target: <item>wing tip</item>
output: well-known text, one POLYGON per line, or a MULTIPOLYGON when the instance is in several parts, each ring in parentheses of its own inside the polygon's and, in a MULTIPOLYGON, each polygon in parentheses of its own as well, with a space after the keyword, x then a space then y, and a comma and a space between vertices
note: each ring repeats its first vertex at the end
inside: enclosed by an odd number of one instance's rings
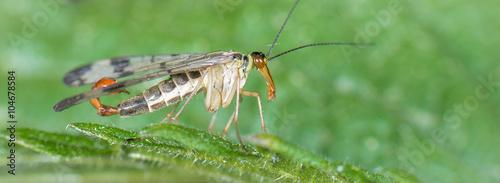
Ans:
MULTIPOLYGON (((64 110, 73 106, 81 103, 85 101, 85 96, 89 95, 85 93, 81 93, 81 94, 76 95, 62 100, 55 104, 52 109, 56 112, 59 112, 64 110)), ((94 92, 96 90, 91 90, 91 92, 94 92)))
POLYGON ((58 102, 57 104, 56 104, 51 108, 56 112, 60 112, 65 109, 61 107, 61 104, 60 106, 58 102))

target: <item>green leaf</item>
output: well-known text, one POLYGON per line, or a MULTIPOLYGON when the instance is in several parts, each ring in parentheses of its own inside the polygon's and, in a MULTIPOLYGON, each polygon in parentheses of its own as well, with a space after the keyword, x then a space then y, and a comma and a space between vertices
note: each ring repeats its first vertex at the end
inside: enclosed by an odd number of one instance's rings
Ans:
MULTIPOLYGON (((321 157, 287 142, 284 141, 278 137, 266 134, 260 134, 249 137, 249 140, 254 144, 267 149, 273 152, 279 153, 291 159, 292 161, 306 164, 322 170, 327 172, 335 177, 340 177, 344 178, 347 180, 359 182, 389 182, 394 180, 381 174, 370 172, 365 169, 358 167, 345 163, 332 163, 325 159, 321 157)), ((334 179, 338 180, 337 178, 334 179)))
MULTIPOLYGON (((91 156, 107 154, 111 154, 117 150, 104 141, 97 139, 93 138, 93 139, 83 136, 73 136, 65 134, 53 133, 46 132, 29 129, 22 128, 15 130, 15 143, 22 145, 35 151, 47 154, 54 156, 68 159, 86 156, 91 156)), ((1 136, 7 139, 10 139, 10 133, 2 133, 1 136)))
POLYGON ((415 176, 407 172, 401 170, 391 169, 387 169, 382 168, 375 170, 386 176, 391 177, 398 182, 404 183, 421 182, 415 176))
POLYGON ((75 129, 88 135, 97 137, 107 141, 111 143, 112 144, 126 144, 128 139, 136 138, 136 133, 134 132, 123 130, 119 128, 89 123, 72 123, 74 124, 70 124, 67 126, 75 129))
MULTIPOLYGON (((89 135, 100 139, 95 139, 78 136, 71 136, 26 129, 21 129, 15 134, 24 134, 19 138, 24 146, 37 151, 55 156, 68 158, 97 155, 105 155, 110 154, 123 155, 124 159, 133 159, 146 161, 161 165, 167 165, 176 169, 184 168, 193 173, 200 174, 217 181, 278 181, 322 182, 335 180, 341 182, 394 182, 395 180, 403 182, 419 182, 415 178, 408 174, 404 176, 399 176, 389 171, 375 172, 343 162, 332 162, 272 135, 262 134, 252 136, 248 139, 254 145, 247 145, 249 152, 245 152, 239 144, 235 144, 206 132, 178 125, 166 124, 149 126, 136 132, 98 124, 84 123, 75 123, 67 126, 89 135)), ((105 162, 114 163, 118 160, 105 162)))
POLYGON ((222 156, 240 156, 245 153, 241 146, 233 144, 217 136, 210 134, 206 132, 178 125, 167 124, 165 125, 154 125, 146 128, 140 131, 138 137, 142 137, 157 136, 175 140, 175 141, 202 152, 211 153, 222 156))
POLYGON ((185 148, 180 147, 171 141, 160 141, 156 139, 152 138, 139 139, 136 132, 129 131, 114 127, 106 126, 98 124, 86 123, 74 123, 67 126, 91 136, 100 138, 112 144, 126 145, 132 147, 138 147, 145 148, 150 151, 153 150, 170 150, 174 149, 181 150, 185 148))

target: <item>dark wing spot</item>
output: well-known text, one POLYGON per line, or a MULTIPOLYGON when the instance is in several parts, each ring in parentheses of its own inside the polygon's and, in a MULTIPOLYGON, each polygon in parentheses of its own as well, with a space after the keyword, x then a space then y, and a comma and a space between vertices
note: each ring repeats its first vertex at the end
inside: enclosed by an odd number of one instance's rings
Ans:
POLYGON ((124 68, 128 67, 130 64, 130 59, 127 57, 121 58, 115 58, 111 59, 111 65, 112 65, 114 69, 114 73, 123 72, 124 70, 124 68))
POLYGON ((84 84, 84 82, 85 78, 81 78, 84 74, 91 70, 91 64, 79 68, 72 71, 65 76, 63 80, 64 83, 69 86, 78 86, 84 84))

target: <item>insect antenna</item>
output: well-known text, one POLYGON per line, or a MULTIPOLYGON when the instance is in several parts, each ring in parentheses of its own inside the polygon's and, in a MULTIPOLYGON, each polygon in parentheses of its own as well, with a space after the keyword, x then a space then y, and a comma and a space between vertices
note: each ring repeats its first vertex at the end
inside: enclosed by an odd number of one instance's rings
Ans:
POLYGON ((284 27, 291 15, 299 1, 300 0, 297 0, 292 8, 289 13, 281 28, 276 37, 269 51, 268 52, 267 56, 269 56, 279 37, 281 33, 284 28, 284 27))
POLYGON ((294 48, 287 51, 281 53, 269 58, 268 61, 272 60, 278 57, 294 51, 296 51, 305 48, 315 46, 332 45, 341 45, 358 46, 371 46, 375 44, 373 43, 315 43, 311 44, 305 45, 298 47, 294 48))
MULTIPOLYGON (((298 47, 297 47, 281 53, 269 58, 268 61, 269 61, 278 57, 294 51, 308 47, 314 46, 331 45, 340 45, 359 46, 370 46, 375 44, 373 43, 315 43, 311 44, 305 45, 298 47)), ((280 37, 281 33, 285 26, 292 13, 299 2, 301 0, 297 0, 290 11, 275 39, 267 55, 269 57, 272 50, 276 44, 279 37, 280 37)))

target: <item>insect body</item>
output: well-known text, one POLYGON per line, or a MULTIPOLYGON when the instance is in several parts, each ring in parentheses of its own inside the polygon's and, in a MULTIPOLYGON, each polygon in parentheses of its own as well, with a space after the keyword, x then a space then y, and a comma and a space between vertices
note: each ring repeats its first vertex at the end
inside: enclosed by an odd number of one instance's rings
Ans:
MULTIPOLYGON (((295 48, 269 58, 261 52, 254 52, 248 55, 232 51, 217 51, 209 53, 180 54, 126 57, 98 61, 74 70, 65 76, 64 83, 70 86, 77 86, 95 83, 91 90, 65 99, 54 105, 53 109, 58 112, 83 102, 89 101, 97 109, 99 114, 105 116, 119 114, 122 118, 156 111, 167 106, 174 105, 173 109, 162 122, 168 119, 176 120, 194 95, 205 91, 205 107, 208 112, 214 113, 209 129, 212 125, 219 107, 227 108, 236 97, 236 107, 232 117, 237 123, 240 99, 241 95, 256 97, 258 102, 262 130, 266 132, 259 93, 242 90, 250 71, 255 67, 265 79, 268 91, 268 100, 274 100, 276 89, 271 75, 267 66, 268 61, 293 51, 312 46, 327 45, 346 45, 365 46, 370 44, 354 43, 316 43, 295 48), (146 90, 140 94, 120 103, 115 108, 101 104, 99 97, 105 95, 126 92, 125 88, 150 80, 162 77, 170 74, 169 78, 146 90), (133 75, 137 76, 117 83, 114 79, 133 75), (172 117, 177 106, 182 100, 186 101, 180 110, 172 117)), ((268 53, 269 55, 286 23, 298 2, 297 0, 289 14, 268 53)), ((244 147, 237 129, 237 125, 234 124, 240 144, 244 147)), ((232 118, 226 126, 224 134, 232 122, 232 118)))
MULTIPOLYGON (((255 67, 264 77, 268 86, 268 100, 275 100, 275 86, 267 65, 267 58, 262 52, 254 52, 248 55, 232 51, 217 51, 212 53, 202 54, 180 54, 153 56, 126 57, 100 61, 76 69, 66 75, 64 81, 67 85, 74 86, 93 83, 110 82, 102 85, 94 85, 93 90, 65 99, 54 106, 54 111, 60 111, 85 101, 90 100, 100 115, 106 116, 119 114, 122 118, 155 111, 168 106, 176 104, 183 100, 187 100, 184 107, 195 94, 205 91, 205 106, 208 112, 216 112, 220 106, 227 108, 231 103, 235 95, 239 98, 239 95, 243 95, 256 97, 258 101, 262 130, 266 131, 262 113, 261 103, 258 93, 245 91, 242 89, 251 70, 255 67), (118 104, 118 108, 102 105, 98 96, 120 93, 125 88, 144 81, 152 79, 169 74, 171 77, 146 90, 140 94, 118 104), (152 73, 116 83, 112 81, 101 79, 97 81, 99 75, 112 76, 118 78, 150 71, 160 70, 152 73)), ((183 109, 181 109, 173 119, 177 119, 183 109)))

